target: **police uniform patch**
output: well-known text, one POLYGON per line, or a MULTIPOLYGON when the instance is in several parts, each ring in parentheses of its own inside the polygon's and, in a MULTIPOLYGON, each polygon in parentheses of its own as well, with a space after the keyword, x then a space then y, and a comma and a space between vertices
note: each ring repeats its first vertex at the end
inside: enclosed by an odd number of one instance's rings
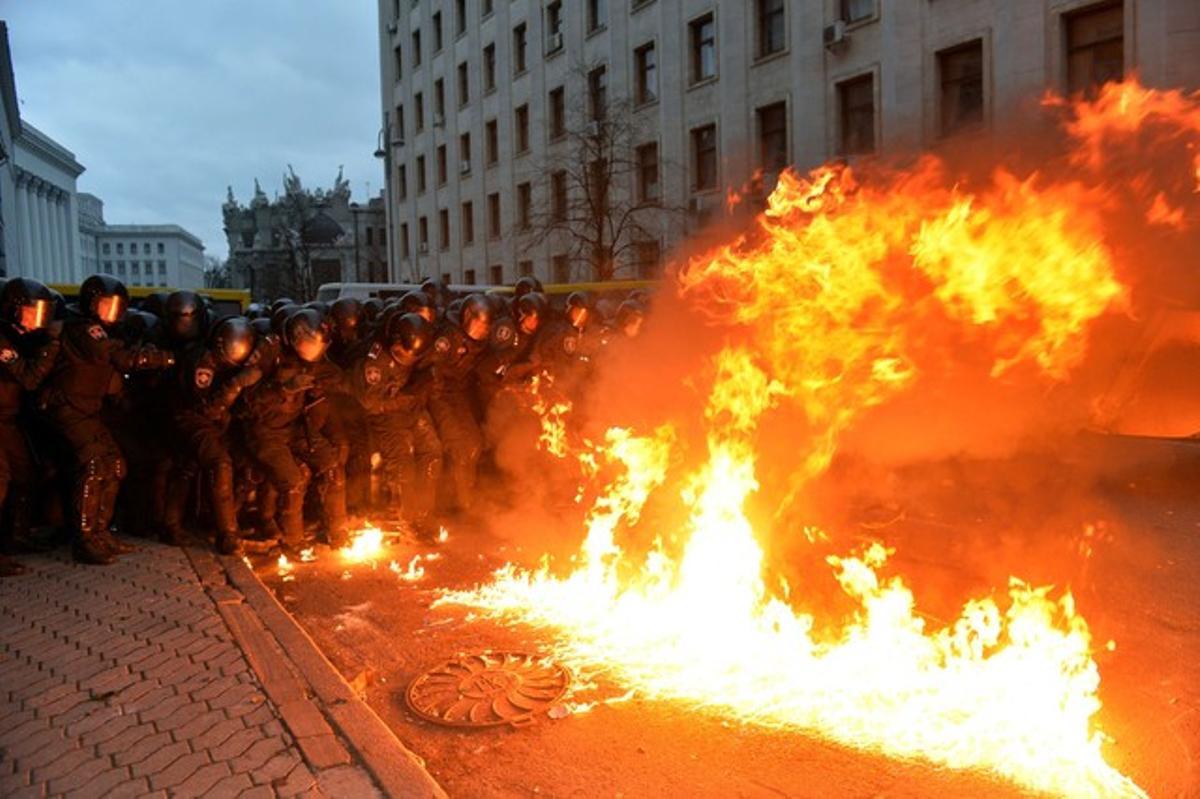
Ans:
POLYGON ((566 353, 570 355, 575 353, 577 349, 577 338, 573 336, 568 336, 563 339, 563 348, 566 353))
POLYGON ((15 350, 9 347, 0 349, 0 363, 8 364, 17 360, 18 354, 15 350))
POLYGON ((513 328, 508 325, 500 325, 496 330, 496 338, 499 343, 506 344, 513 340, 514 332, 513 328))
POLYGON ((450 350, 451 346, 449 339, 443 336, 435 340, 434 347, 435 351, 441 354, 448 352, 450 350))
POLYGON ((87 332, 92 339, 99 341, 108 337, 102 326, 98 324, 94 324, 88 327, 87 332))
POLYGON ((376 385, 381 381, 382 377, 381 371, 378 367, 372 366, 368 366, 365 370, 365 379, 368 385, 376 385))
POLYGON ((206 368, 196 368, 194 376, 196 388, 205 389, 212 384, 214 373, 212 369, 206 368))

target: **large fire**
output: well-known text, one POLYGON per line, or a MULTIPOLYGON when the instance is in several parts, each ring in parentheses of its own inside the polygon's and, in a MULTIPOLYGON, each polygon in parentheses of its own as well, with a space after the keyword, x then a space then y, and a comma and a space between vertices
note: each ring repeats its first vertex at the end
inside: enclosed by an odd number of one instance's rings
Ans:
POLYGON ((508 565, 477 590, 446 593, 441 602, 473 605, 498 618, 556 628, 558 656, 651 697, 686 701, 754 723, 812 731, 846 744, 955 767, 987 770, 1034 790, 1070 795, 1143 796, 1140 787, 1106 763, 1094 717, 1101 705, 1092 637, 1069 592, 1029 585, 1014 577, 1000 596, 970 600, 953 622, 936 626, 918 612, 911 588, 886 570, 890 551, 881 541, 827 561, 834 579, 857 610, 846 620, 821 619, 804 610, 806 585, 788 585, 772 575, 761 541, 799 532, 752 521, 746 506, 763 500, 760 480, 770 473, 779 496, 766 497, 779 526, 806 486, 828 468, 844 434, 865 412, 912 388, 921 377, 967 360, 984 380, 1031 379, 1049 386, 1068 378, 1087 352, 1089 326, 1103 314, 1124 311, 1130 299, 1106 234, 1106 218, 1120 202, 1144 203, 1133 214, 1177 226, 1195 224, 1195 194, 1143 185, 1114 190, 1104 182, 1104 148, 1111 137, 1136 136, 1153 123, 1185 143, 1190 176, 1200 137, 1200 96, 1150 90, 1131 82, 1107 86, 1095 101, 1068 104, 1067 138, 1076 143, 1069 179, 996 167, 985 182, 962 182, 940 159, 926 155, 909 168, 859 175, 847 166, 822 167, 806 177, 784 173, 752 232, 689 262, 676 272, 677 297, 724 336, 696 386, 703 394, 703 446, 688 445, 683 430, 697 419, 671 419, 644 431, 612 426, 598 443, 565 435, 567 407, 543 414, 543 446, 579 459, 590 504, 583 546, 566 571, 549 564, 532 571, 508 565), (760 465, 762 422, 785 409, 804 418, 791 465, 760 465), (688 511, 681 530, 645 530, 639 526, 651 500, 666 494, 688 511))

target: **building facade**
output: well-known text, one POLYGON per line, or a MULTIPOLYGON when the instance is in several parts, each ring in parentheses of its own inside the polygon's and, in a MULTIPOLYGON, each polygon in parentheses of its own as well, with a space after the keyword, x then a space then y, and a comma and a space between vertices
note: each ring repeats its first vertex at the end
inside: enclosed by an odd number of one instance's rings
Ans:
POLYGON ((1029 122, 1029 110, 1047 88, 1072 93, 1133 71, 1149 86, 1200 87, 1200 2, 1182 0, 735 0, 379 0, 383 126, 378 154, 385 164, 391 279, 439 276, 456 283, 500 283, 530 272, 552 282, 593 278, 596 265, 569 258, 570 240, 543 223, 592 191, 570 166, 577 143, 602 134, 615 112, 633 131, 624 168, 600 195, 608 212, 657 204, 664 210, 638 227, 634 246, 624 247, 611 277, 650 276, 664 253, 725 213, 727 191, 767 191, 782 167, 811 168, 832 158, 909 148, 931 148, 952 137, 997 133, 1029 122))
POLYGON ((350 185, 339 172, 332 189, 305 189, 293 171, 284 177, 284 195, 269 200, 255 179, 254 195, 247 205, 237 202, 231 187, 222 211, 229 252, 228 264, 233 287, 249 289, 256 299, 272 299, 286 296, 299 300, 313 299, 320 284, 338 282, 387 282, 387 236, 383 196, 372 198, 365 204, 352 201, 350 185))
POLYGON ((180 226, 170 224, 154 225, 120 224, 105 225, 95 232, 97 272, 113 276, 129 286, 181 289, 195 289, 204 287, 204 247, 200 239, 180 226))

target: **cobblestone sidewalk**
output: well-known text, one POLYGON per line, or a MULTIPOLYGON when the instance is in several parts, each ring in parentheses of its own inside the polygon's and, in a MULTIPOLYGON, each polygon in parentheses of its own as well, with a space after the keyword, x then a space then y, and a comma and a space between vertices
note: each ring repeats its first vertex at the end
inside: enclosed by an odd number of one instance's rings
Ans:
MULTIPOLYGON (((354 727, 338 724, 341 736, 329 725, 330 707, 323 705, 287 652, 303 645, 307 637, 292 635, 293 647, 280 646, 244 595, 230 584, 218 559, 206 553, 147 543, 111 567, 84 567, 70 563, 63 554, 21 558, 31 573, 0 581, 0 797, 78 796, 373 796, 385 792, 427 797, 441 793, 433 782, 399 783, 362 762, 379 748, 379 740, 354 740, 354 727)), ((340 710, 361 721, 361 712, 335 672, 327 681, 340 710)), ((363 726, 387 745, 394 745, 368 723, 363 726)), ((315 650, 303 656, 327 663, 315 650)), ((255 605, 270 611, 261 595, 255 605)))

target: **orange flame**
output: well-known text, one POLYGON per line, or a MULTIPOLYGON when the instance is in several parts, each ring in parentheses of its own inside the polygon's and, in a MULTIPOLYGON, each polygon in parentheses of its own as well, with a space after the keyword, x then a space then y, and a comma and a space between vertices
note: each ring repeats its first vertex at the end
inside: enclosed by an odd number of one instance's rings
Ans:
MULTIPOLYGON (((687 453, 675 422, 644 432, 613 426, 598 445, 579 438, 574 451, 593 496, 581 550, 566 574, 504 566, 490 583, 465 592, 445 592, 439 602, 474 605, 494 617, 560 629, 557 654, 575 665, 602 666, 616 682, 652 697, 685 701, 767 725, 812 731, 852 745, 955 767, 986 769, 1034 790, 1069 795, 1143 796, 1143 790, 1105 762, 1094 717, 1101 705, 1091 633, 1069 594, 1011 579, 1004 597, 968 600, 953 623, 937 628, 917 612, 913 593, 900 577, 885 574, 889 551, 881 542, 828 561, 837 583, 858 610, 831 635, 818 637, 800 591, 768 584, 761 538, 744 509, 758 491, 759 423, 771 412, 799 412, 810 432, 794 441, 798 461, 784 505, 829 465, 841 437, 865 412, 962 360, 983 361, 982 380, 1006 381, 1018 373, 1049 384, 1066 379, 1085 355, 1091 323, 1129 301, 1106 239, 1105 215, 1121 205, 1102 178, 1104 144, 1111 136, 1135 136, 1147 125, 1166 125, 1166 137, 1189 144, 1189 175, 1200 134, 1200 95, 1150 91, 1132 82, 1104 88, 1095 102, 1074 102, 1066 127, 1078 165, 1070 181, 998 168, 983 182, 960 184, 941 160, 926 156, 906 170, 875 170, 862 178, 846 166, 825 166, 806 176, 784 173, 752 231, 687 263, 676 275, 677 295, 723 334, 724 344, 712 359, 705 393, 703 453, 687 453), (657 491, 678 495, 690 514, 670 552, 660 538, 640 559, 621 545, 657 491), (697 464, 676 475, 680 459, 697 464)), ((1159 216, 1175 225, 1173 208, 1182 201, 1177 190, 1164 197, 1159 216)))

